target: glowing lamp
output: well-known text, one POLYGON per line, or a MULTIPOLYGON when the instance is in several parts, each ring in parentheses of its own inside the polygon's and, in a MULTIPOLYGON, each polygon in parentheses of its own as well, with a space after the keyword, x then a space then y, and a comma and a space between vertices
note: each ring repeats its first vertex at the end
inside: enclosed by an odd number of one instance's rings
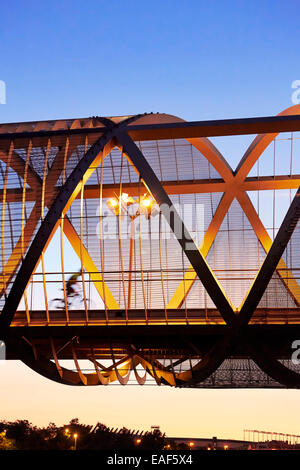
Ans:
POLYGON ((118 201, 114 198, 112 198, 108 200, 108 205, 112 207, 113 208, 117 207, 118 205, 118 201))
POLYGON ((155 203, 155 202, 152 197, 148 196, 148 194, 144 194, 144 195, 140 201, 140 206, 146 213, 148 218, 150 218, 151 211, 153 206, 155 203))
POLYGON ((149 198, 144 198, 146 199, 142 200, 141 204, 145 207, 148 208, 150 207, 152 202, 149 198))
POLYGON ((135 202, 133 198, 126 193, 123 193, 121 197, 123 204, 124 202, 127 206, 133 204, 135 202))
POLYGON ((119 213, 119 203, 117 199, 115 198, 111 198, 107 201, 107 205, 108 207, 114 215, 118 215, 119 213))

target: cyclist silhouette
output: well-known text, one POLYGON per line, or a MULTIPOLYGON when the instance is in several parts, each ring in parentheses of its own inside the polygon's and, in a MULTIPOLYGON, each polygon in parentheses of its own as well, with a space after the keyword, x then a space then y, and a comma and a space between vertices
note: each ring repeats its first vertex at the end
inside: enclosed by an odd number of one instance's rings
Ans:
POLYGON ((81 270, 77 271, 79 272, 73 274, 68 280, 66 284, 66 292, 67 298, 71 297, 75 297, 79 296, 79 292, 75 288, 78 284, 78 277, 82 276, 81 275, 81 270))
MULTIPOLYGON (((68 308, 72 304, 72 300, 80 296, 80 294, 76 287, 80 286, 79 285, 78 279, 81 275, 81 269, 79 269, 79 271, 71 275, 71 277, 67 280, 66 284, 66 288, 67 306, 68 308)), ((54 301, 52 302, 60 302, 60 304, 57 308, 64 309, 65 307, 65 302, 64 298, 56 298, 52 300, 54 301)), ((65 289, 61 289, 62 292, 65 289)))

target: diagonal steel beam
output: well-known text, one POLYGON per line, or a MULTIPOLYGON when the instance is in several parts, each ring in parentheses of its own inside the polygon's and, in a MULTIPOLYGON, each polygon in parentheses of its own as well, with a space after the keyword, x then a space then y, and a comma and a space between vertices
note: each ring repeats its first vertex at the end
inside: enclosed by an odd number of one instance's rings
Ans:
MULTIPOLYGON (((24 179, 26 170, 28 184, 30 185, 35 203, 32 209, 21 235, 18 240, 3 269, 3 272, 1 278, 3 282, 0 281, 0 296, 1 296, 5 287, 15 273, 22 259, 22 243, 24 251, 26 251, 29 245, 41 215, 41 202, 43 182, 37 173, 28 165, 26 166, 25 162, 14 152, 12 157, 10 160, 10 165, 22 179, 24 179)), ((46 181, 47 188, 46 199, 46 205, 50 205, 55 198, 56 192, 52 192, 57 180, 53 181, 49 174, 48 175, 46 181)), ((53 167, 60 166, 60 163, 56 161, 59 159, 60 153, 64 153, 62 148, 57 154, 53 163, 53 167)), ((24 188, 20 188, 20 202, 23 202, 24 207, 24 188)), ((0 155, 0 157, 3 161, 7 161, 8 156, 3 152, 0 155)), ((27 188, 26 191, 26 201, 28 200, 27 195, 27 188)), ((2 228, 4 231, 4 226, 2 228)))
POLYGON ((261 299, 280 260, 297 224, 300 217, 300 186, 290 206, 272 245, 243 303, 238 318, 239 325, 248 323, 253 313, 261 299))
MULTIPOLYGON (((36 202, 25 225, 23 236, 19 239, 4 267, 3 271, 0 276, 0 297, 19 266, 21 260, 22 250, 22 238, 26 243, 26 251, 28 247, 40 218, 41 206, 37 194, 42 193, 43 181, 37 173, 28 165, 27 172, 27 180, 31 187, 32 200, 36 202)), ((55 189, 55 185, 61 173, 64 166, 65 154, 65 144, 57 153, 44 183, 44 187, 48 187, 45 195, 46 205, 51 207, 51 204, 59 192, 59 188, 55 189)), ((88 272, 90 266, 92 273, 91 278, 102 299, 107 301, 108 308, 113 309, 119 309, 119 306, 105 283, 103 283, 102 277, 90 257, 85 247, 83 247, 85 267, 88 272)), ((0 152, 0 157, 6 164, 10 163, 10 167, 14 169, 23 179, 25 172, 25 163, 14 151, 11 158, 4 152, 0 152)), ((80 242, 78 234, 74 229, 68 218, 65 217, 64 232, 69 240, 76 254, 80 257, 80 242)), ((75 146, 68 147, 67 158, 70 158, 75 146)), ((20 202, 23 198, 23 190, 21 187, 20 192, 20 202)), ((26 201, 31 199, 27 197, 28 190, 26 190, 26 201)), ((6 195, 6 186, 3 192, 6 195)), ((5 201, 7 200, 5 195, 5 201)))
MULTIPOLYGON (((242 192, 237 195, 237 199, 244 212, 248 219, 261 245, 267 254, 272 245, 272 241, 268 233, 260 219, 249 197, 246 193, 242 192)), ((298 307, 300 304, 300 287, 297 281, 291 272, 286 265, 283 259, 280 259, 276 268, 277 273, 280 279, 293 300, 298 307)), ((241 305, 238 309, 241 310, 241 305)))
POLYGON ((142 153, 132 139, 124 132, 120 131, 115 135, 123 148, 123 152, 135 167, 143 181, 159 205, 163 215, 165 216, 181 247, 207 291, 213 301, 219 310, 227 324, 234 324, 235 320, 235 315, 233 309, 214 275, 206 261, 198 249, 183 222, 179 215, 173 206, 171 201, 154 172, 142 153), (173 217, 170 217, 170 209, 172 209, 173 217))
POLYGON ((0 317, 0 329, 3 339, 8 332, 9 326, 17 309, 27 285, 31 277, 39 262, 41 254, 52 238, 60 222, 61 215, 66 213, 79 192, 82 186, 89 178, 105 154, 108 154, 115 145, 114 139, 117 132, 120 128, 124 127, 140 117, 140 115, 135 116, 118 124, 116 124, 106 119, 102 119, 107 126, 106 131, 93 144, 86 153, 84 158, 80 160, 60 190, 43 221, 29 248, 22 264, 18 272, 14 283, 6 301, 0 317))
MULTIPOLYGON (((204 235, 202 242, 199 249, 203 257, 205 258, 213 244, 222 223, 232 202, 232 198, 231 195, 225 192, 213 216, 208 228, 204 235)), ((192 263, 188 268, 184 275, 183 279, 178 286, 167 306, 168 309, 179 308, 183 304, 184 300, 187 296, 193 285, 197 277, 197 273, 194 271, 192 263)))
MULTIPOLYGON (((251 208, 252 203, 247 203, 243 193, 247 190, 246 183, 246 178, 255 163, 267 147, 278 134, 279 129, 277 133, 258 135, 250 145, 241 160, 234 173, 214 145, 207 139, 198 138, 196 139, 188 139, 192 145, 196 146, 216 169, 223 178, 226 183, 231 183, 225 188, 225 193, 218 206, 222 206, 225 194, 228 201, 228 208, 236 196, 254 230, 259 240, 261 239, 266 240, 267 232, 264 227, 258 216, 254 217, 251 208), (255 218, 256 223, 253 223, 255 218)), ((169 304, 174 308, 179 307, 183 302, 186 296, 190 290, 196 278, 191 269, 190 265, 188 271, 179 285, 169 304)), ((279 271, 279 276, 298 306, 299 302, 298 284, 289 270, 286 273, 288 277, 288 281, 281 275, 282 271, 279 271)), ((300 115, 300 104, 286 109, 277 116, 281 117, 296 116, 300 115)), ((224 220, 227 212, 220 211, 221 207, 218 207, 216 214, 221 212, 224 220)), ((209 230, 216 225, 214 216, 209 227, 209 230)), ((282 259, 279 268, 283 269, 286 265, 282 259)), ((263 248, 266 250, 267 243, 262 243, 263 248)), ((213 238, 215 238, 219 229, 218 227, 213 238)))
POLYGON ((39 261, 42 252, 58 226, 61 215, 65 211, 72 201, 72 197, 80 190, 80 182, 87 173, 90 167, 98 157, 100 153, 105 152, 105 148, 110 149, 109 144, 113 137, 113 133, 112 129, 108 129, 104 135, 98 139, 94 145, 89 149, 84 158, 77 165, 66 182, 62 187, 54 202, 50 208, 29 248, 26 256, 19 270, 14 283, 8 296, 0 317, 0 329, 3 338, 6 333, 14 314, 18 307, 25 289, 39 261))

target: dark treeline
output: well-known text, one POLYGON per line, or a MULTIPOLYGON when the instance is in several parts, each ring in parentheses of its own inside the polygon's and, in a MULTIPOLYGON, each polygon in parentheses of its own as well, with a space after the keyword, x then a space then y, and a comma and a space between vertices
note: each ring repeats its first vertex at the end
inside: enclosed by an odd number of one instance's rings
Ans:
POLYGON ((124 427, 120 429, 116 429, 110 428, 103 424, 99 423, 95 426, 88 425, 79 423, 79 419, 72 419, 69 424, 58 426, 51 422, 47 427, 41 428, 35 426, 27 420, 18 420, 13 422, 3 421, 0 422, 0 450, 104 450, 141 449, 145 450, 152 449, 159 450, 176 448, 175 443, 167 439, 163 433, 158 429, 143 433, 130 430, 124 427))

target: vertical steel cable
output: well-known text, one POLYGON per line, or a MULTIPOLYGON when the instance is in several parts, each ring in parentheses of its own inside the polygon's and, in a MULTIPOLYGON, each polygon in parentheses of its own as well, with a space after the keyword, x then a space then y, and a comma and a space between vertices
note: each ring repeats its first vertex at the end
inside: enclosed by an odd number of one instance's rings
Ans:
MULTIPOLYGON (((293 172, 293 156, 294 134, 295 133, 291 132, 291 139, 290 158, 290 177, 292 176, 293 172)), ((289 248, 289 254, 290 270, 287 271, 288 275, 287 273, 288 278, 287 281, 287 286, 289 290, 289 280, 291 275, 292 277, 292 270, 291 272, 292 266, 292 243, 290 243, 288 244, 289 248)), ((290 206, 292 202, 292 191, 290 188, 290 206)), ((287 257, 286 261, 288 261, 288 246, 286 254, 287 257)))
MULTIPOLYGON (((7 163, 6 164, 4 180, 3 194, 2 207, 2 237, 1 235, 2 243, 2 267, 3 283, 3 287, 5 296, 5 298, 7 294, 5 270, 5 243, 4 239, 5 229, 5 211, 6 201, 7 187, 8 175, 12 156, 14 149, 14 143, 12 140, 10 143, 7 163)), ((11 238, 12 236, 12 231, 11 233, 11 238)))
POLYGON ((193 180, 194 182, 196 178, 195 176, 194 161, 193 148, 192 144, 189 144, 191 156, 192 166, 192 170, 193 180))
MULTIPOLYGON (((51 147, 51 141, 49 137, 47 145, 46 150, 46 152, 44 156, 44 168, 43 173, 42 188, 41 217, 42 222, 44 218, 45 196, 45 191, 46 183, 47 171, 49 154, 51 147)), ((51 322, 50 321, 48 304, 47 295, 46 281, 45 274, 44 253, 44 250, 42 250, 41 256, 42 272, 43 284, 46 313, 47 323, 51 322)))
MULTIPOLYGON (((229 276, 232 276, 231 263, 231 252, 230 233, 230 226, 229 219, 230 209, 229 209, 226 216, 227 222, 227 235, 228 247, 229 265, 229 276)), ((229 290, 230 298, 231 302, 233 302, 232 295, 232 279, 233 278, 229 277, 229 290)), ((225 266, 224 267, 225 269, 225 266)))
POLYGON ((86 323, 88 324, 89 319, 88 315, 88 311, 86 295, 85 282, 84 276, 83 257, 83 204, 84 184, 82 179, 81 183, 80 198, 80 254, 81 270, 82 286, 84 303, 86 319, 86 323))
POLYGON ((130 169, 130 165, 127 159, 126 158, 126 163, 128 174, 128 182, 131 183, 131 178, 130 169))
MULTIPOLYGON (((292 176, 293 160, 293 150, 294 138, 294 134, 295 133, 291 132, 291 141, 290 158, 290 177, 292 176)), ((290 190, 291 192, 291 189, 290 190)))
POLYGON ((135 298, 135 310, 137 307, 137 255, 136 244, 136 240, 134 236, 133 250, 134 254, 134 280, 135 298))
MULTIPOLYGON (((129 253, 129 262, 128 283, 128 300, 127 298, 128 305, 128 309, 129 311, 131 307, 132 285, 132 264, 134 252, 134 238, 135 228, 134 223, 135 217, 130 216, 130 237, 129 244, 130 242, 129 253)), ((127 159, 125 160, 128 173, 128 182, 131 183, 130 165, 129 164, 128 160, 127 159)))
POLYGON ((33 309, 33 295, 34 281, 33 283, 34 274, 31 279, 30 288, 30 311, 34 310, 33 309))
MULTIPOLYGON (((141 222, 141 216, 139 216, 139 240, 140 260, 141 274, 142 286, 143 298, 145 314, 145 318, 147 325, 148 323, 148 315, 146 301, 145 290, 144 279, 143 264, 142 247, 142 243, 141 222)), ((139 206, 140 208, 141 202, 141 178, 139 178, 138 192, 138 196, 139 206)))
MULTIPOLYGON (((97 184, 100 190, 100 181, 99 172, 99 168, 100 162, 99 164, 95 171, 96 172, 97 180, 97 184)), ((89 299, 91 298, 91 276, 89 276, 89 299)), ((100 221, 99 219, 99 224, 97 225, 99 228, 99 233, 100 231, 100 221)), ((100 264, 101 262, 101 248, 99 252, 100 254, 100 264)), ((89 310, 91 307, 90 299, 89 302, 89 310)), ((96 232, 98 236, 97 228, 96 231, 96 232)), ((100 209, 100 204, 99 206, 99 211, 100 209)), ((101 161, 102 163, 102 159, 101 157, 101 161)), ((87 228, 87 223, 86 226, 87 228)))
POLYGON ((177 182, 179 182, 179 178, 178 165, 177 159, 176 148, 175 141, 173 138, 173 142, 174 156, 175 160, 176 174, 177 182))
MULTIPOLYGON (((11 235, 10 239, 11 245, 11 251, 13 254, 14 249, 14 245, 13 224, 13 219, 11 207, 11 204, 8 203, 8 209, 9 227, 11 235)), ((19 179, 20 187, 21 189, 21 182, 19 177, 18 180, 19 179)))
MULTIPOLYGON (((257 243, 257 270, 259 270, 260 266, 260 242, 258 236, 259 235, 256 235, 257 243)), ((260 192, 261 191, 257 190, 257 212, 259 219, 260 217, 260 192)), ((259 182, 260 176, 260 168, 259 164, 260 160, 259 158, 257 161, 257 178, 259 182)))
POLYGON ((163 180, 162 167, 160 153, 159 148, 158 141, 156 141, 156 147, 158 158, 160 173, 160 181, 162 182, 163 180))
MULTIPOLYGON (((27 150, 24 172, 23 185, 22 204, 21 227, 21 257, 23 261, 25 253, 24 244, 24 240, 25 214, 26 192, 27 180, 28 168, 30 157, 32 146, 32 140, 30 139, 27 150)), ((25 288, 24 293, 24 299, 26 312, 26 316, 28 324, 30 323, 30 316, 28 307, 27 294, 27 288, 25 288)))
MULTIPOLYGON (((242 237, 243 241, 242 242, 243 250, 246 254, 246 249, 245 232, 245 214, 243 211, 242 218, 242 237)), ((240 281, 241 283, 242 298, 244 297, 245 287, 245 274, 247 277, 247 275, 244 270, 243 270, 241 278, 244 280, 240 281)))
MULTIPOLYGON (((30 281, 30 307, 29 311, 32 311, 33 307, 33 296, 34 280, 35 273, 33 273, 33 274, 30 281)), ((28 223, 28 219, 27 215, 26 206, 25 207, 25 219, 26 223, 25 228, 27 224, 28 223)), ((29 165, 32 164, 31 160, 30 162, 29 160, 29 165)), ((29 282, 28 285, 29 287, 29 282)))
MULTIPOLYGON (((165 236, 165 253, 166 271, 166 287, 167 301, 168 303, 170 299, 169 292, 169 280, 168 280, 170 273, 169 274, 168 263, 168 249, 167 236, 165 236)), ((166 222, 164 219, 164 228, 165 226, 164 232, 166 235, 166 222)))
MULTIPOLYGON (((163 300, 164 310, 165 314, 166 322, 168 321, 166 306, 166 301, 164 287, 164 281, 162 267, 162 253, 161 232, 161 214, 159 211, 159 245, 160 259, 161 279, 162 284, 163 300)), ((160 175, 160 181, 163 182, 163 175, 161 159, 160 151, 159 147, 159 143, 156 139, 155 144, 156 142, 156 148, 158 159, 160 175)))
POLYGON ((166 322, 168 325, 168 317, 166 307, 166 303, 164 285, 164 278, 163 271, 162 256, 161 237, 161 222, 162 214, 160 210, 159 212, 159 244, 160 262, 161 280, 162 288, 163 302, 165 317, 166 322))
MULTIPOLYGON (((213 269, 215 272, 216 268, 215 255, 216 247, 215 238, 211 248, 212 249, 213 259, 213 269)), ((214 211, 213 196, 211 192, 210 195, 211 215, 212 220, 214 216, 214 211)), ((205 302, 205 304, 206 320, 207 318, 207 313, 208 315, 207 306, 207 293, 203 286, 205 302)), ((209 163, 208 164, 209 178, 211 181, 211 164, 209 163)), ((223 193, 223 197, 224 195, 226 193, 223 193)), ((200 279, 199 282, 201 282, 200 279)))
MULTIPOLYGON (((275 234, 276 226, 275 228, 276 221, 275 214, 276 206, 275 204, 276 200, 275 196, 276 192, 274 188, 273 193, 273 242, 275 238, 275 234)), ((276 167, 276 136, 274 139, 274 143, 273 162, 273 173, 274 179, 275 181, 276 167)), ((275 292, 276 306, 278 303, 278 297, 277 280, 277 276, 275 275, 271 276, 273 277, 275 286, 275 292)))
POLYGON ((151 295, 152 277, 152 244, 151 225, 151 216, 149 215, 148 223, 149 227, 149 243, 150 257, 149 276, 148 280, 149 286, 149 290, 148 288, 149 293, 148 302, 148 308, 152 309, 151 308, 151 295))
POLYGON ((112 172, 113 182, 114 186, 116 184, 116 180, 114 170, 114 168, 112 156, 112 152, 109 153, 109 154, 111 165, 112 172))
MULTIPOLYGON (((275 238, 275 189, 273 189, 273 241, 275 238)), ((273 178, 275 181, 275 164, 276 146, 275 148, 276 142, 276 138, 274 138, 273 145, 273 178)))
MULTIPOLYGON (((13 271, 9 270, 14 268, 9 266, 9 260, 11 260, 15 251, 14 247, 13 224, 12 217, 11 205, 9 201, 7 204, 7 208, 9 228, 8 230, 10 234, 11 255, 7 257, 8 259, 7 263, 3 265, 2 270, 4 272, 6 272, 7 276, 4 276, 5 282, 2 288, 5 298, 7 297, 7 288, 8 282, 12 279, 13 275, 13 271)), ((5 179, 5 171, 0 163, 0 169, 1 175, 3 182, 5 179)), ((2 233, 3 242, 5 247, 5 241, 4 243, 6 229, 4 225, 2 233)), ((19 175, 18 179, 21 189, 21 181, 19 175)), ((4 251, 4 264, 5 262, 5 249, 4 251)), ((7 170, 9 174, 9 167, 7 170)), ((4 220, 5 218, 5 211, 4 213, 4 220)), ((6 200, 7 195, 5 195, 6 200)), ((4 207, 5 209, 5 204, 4 207)))
POLYGON ((23 184, 22 201, 22 206, 21 227, 21 253, 23 259, 24 257, 24 251, 25 253, 24 246, 24 230, 25 212, 26 194, 27 178, 29 161, 32 147, 32 140, 30 140, 28 145, 26 158, 24 172, 23 184))
POLYGON ((119 255, 121 271, 122 285, 125 312, 126 324, 128 321, 128 314, 126 294, 126 289, 124 275, 123 251, 122 248, 122 193, 122 189, 123 167, 123 162, 124 158, 123 151, 121 153, 121 163, 120 174, 119 197, 119 201, 118 228, 119 250, 119 255))
MULTIPOLYGON (((186 292, 186 287, 184 275, 185 274, 184 261, 184 253, 182 247, 181 249, 181 254, 182 272, 182 276, 184 295, 184 300, 185 318, 187 324, 188 322, 188 313, 187 309, 186 292)), ((180 195, 178 196, 179 202, 179 204, 181 212, 181 217, 183 221, 184 219, 184 212, 182 208, 180 195)))
MULTIPOLYGON (((85 211, 86 215, 85 220, 86 234, 89 234, 88 233, 88 216, 87 218, 88 211, 88 207, 87 200, 88 199, 84 198, 85 211)), ((91 280, 89 275, 88 280, 88 285, 89 295, 87 301, 88 301, 89 309, 91 308, 91 280)), ((85 154, 87 153, 88 143, 88 136, 86 136, 85 139, 85 154)), ((88 235, 86 235, 87 239, 86 249, 89 251, 89 239, 88 235)), ((96 169, 97 178, 98 180, 98 166, 96 169)))
POLYGON ((133 259, 134 239, 134 221, 136 217, 137 216, 130 215, 128 214, 130 218, 130 236, 129 245, 130 243, 129 250, 129 258, 128 279, 128 302, 127 307, 129 311, 131 307, 132 282, 132 263, 133 259))
POLYGON ((102 280, 103 298, 105 313, 106 324, 108 324, 108 317, 105 286, 104 273, 105 270, 104 265, 104 249, 103 226, 103 166, 104 160, 103 155, 101 159, 100 179, 100 183, 99 204, 100 204, 99 208, 100 236, 100 254, 101 270, 102 280))
MULTIPOLYGON (((197 247, 199 247, 201 246, 202 238, 200 242, 200 232, 198 228, 197 206, 198 204, 197 196, 198 195, 194 194, 194 203, 195 209, 194 214, 195 212, 195 239, 197 247)), ((195 287, 195 291, 196 291, 197 283, 199 287, 199 296, 198 307, 200 310, 201 306, 201 292, 200 283, 199 279, 197 279, 195 287)), ((193 171, 193 178, 194 176, 194 169, 193 171)))
MULTIPOLYGON (((69 319, 68 302, 66 290, 65 276, 64 265, 63 239, 64 213, 62 212, 60 220, 60 229, 61 227, 60 236, 61 260, 62 277, 64 298, 66 317, 67 324, 69 323, 69 319)), ((62 176, 62 185, 64 185, 66 178, 66 168, 67 158, 69 146, 69 137, 66 138, 66 139, 64 151, 64 158, 62 176)))
MULTIPOLYGON (((88 324, 89 319, 87 303, 86 295, 85 282, 84 276, 83 255, 83 205, 84 185, 83 180, 81 181, 80 202, 80 252, 81 270, 82 286, 84 302, 85 311, 86 319, 86 323, 88 324)), ((87 144, 87 138, 86 136, 85 141, 84 155, 86 154, 87 144)), ((86 233, 88 233, 87 228, 86 226, 86 233)), ((87 216, 87 210, 86 212, 86 218, 87 216)), ((88 251, 88 247, 87 245, 87 249, 88 251)))

